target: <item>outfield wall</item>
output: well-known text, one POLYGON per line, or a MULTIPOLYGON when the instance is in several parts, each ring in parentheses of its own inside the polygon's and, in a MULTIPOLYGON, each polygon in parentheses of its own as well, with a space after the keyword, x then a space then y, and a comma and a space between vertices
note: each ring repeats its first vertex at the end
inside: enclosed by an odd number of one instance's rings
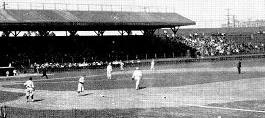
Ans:
MULTIPOLYGON (((155 59, 155 64, 158 65, 167 65, 181 63, 199 62, 210 62, 217 61, 234 60, 243 60, 252 59, 265 58, 265 54, 250 54, 248 55, 242 55, 224 56, 207 57, 203 58, 167 58, 155 59)), ((125 65, 123 65, 127 68, 136 67, 148 68, 150 65, 151 59, 147 59, 149 60, 132 60, 124 61, 125 65)), ((57 72, 74 71, 81 71, 87 69, 105 69, 107 65, 105 63, 104 65, 96 67, 97 66, 91 67, 73 68, 56 69, 52 70, 50 69, 47 71, 54 73, 52 72, 57 72)), ((116 64, 118 65, 113 65, 113 68, 118 70, 120 67, 120 65, 116 64)))
MULTIPOLYGON (((181 63, 198 62, 208 62, 217 61, 234 60, 245 60, 250 59, 265 58, 265 54, 247 54, 245 55, 240 55, 224 56, 219 56, 199 58, 173 58, 159 59, 155 59, 156 65, 170 64, 181 63)), ((138 61, 134 61, 134 63, 126 62, 125 66, 145 66, 150 65, 151 60, 140 60, 137 62, 138 61)))

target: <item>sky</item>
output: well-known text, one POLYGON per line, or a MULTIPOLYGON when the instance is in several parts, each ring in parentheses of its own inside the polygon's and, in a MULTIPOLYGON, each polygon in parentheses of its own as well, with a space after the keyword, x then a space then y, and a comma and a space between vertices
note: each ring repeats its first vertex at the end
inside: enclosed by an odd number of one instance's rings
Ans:
MULTIPOLYGON (((126 11, 127 10, 134 10, 136 11, 147 10, 142 7, 134 7, 137 6, 143 6, 147 7, 149 11, 160 12, 175 12, 196 22, 196 25, 190 26, 188 28, 210 28, 221 27, 221 24, 227 23, 227 18, 228 10, 229 8, 230 19, 232 23, 233 14, 238 21, 258 20, 257 19, 261 20, 265 20, 265 12, 264 14, 265 6, 265 0, 23 0, 23 2, 28 2, 28 3, 24 3, 16 4, 16 2, 22 2, 21 0, 1 0, 7 2, 7 8, 11 8, 18 9, 29 8, 29 3, 30 3, 34 4, 30 7, 37 8, 42 8, 41 4, 36 3, 57 3, 56 8, 59 9, 66 9, 63 4, 68 4, 67 9, 78 10, 84 10, 89 8, 85 5, 75 5, 78 4, 93 4, 123 6, 122 9, 126 11)), ((103 8, 103 9, 107 10, 120 10, 121 7, 112 7, 108 6, 103 8)), ((54 4, 50 4, 44 7, 52 9, 56 6, 54 4)), ((94 6, 90 6, 90 9, 94 9, 94 10, 102 8, 94 6)))

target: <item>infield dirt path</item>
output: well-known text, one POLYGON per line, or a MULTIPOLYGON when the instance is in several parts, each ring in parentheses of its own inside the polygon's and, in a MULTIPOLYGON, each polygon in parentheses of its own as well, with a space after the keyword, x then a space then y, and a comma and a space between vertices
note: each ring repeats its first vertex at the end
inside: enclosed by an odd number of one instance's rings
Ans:
MULTIPOLYGON (((116 109, 139 108, 153 108, 170 107, 189 106, 193 106, 206 105, 214 103, 224 103, 237 101, 254 100, 264 100, 265 96, 265 78, 251 78, 247 79, 210 83, 204 84, 191 85, 176 87, 159 87, 147 88, 139 90, 129 89, 92 90, 86 91, 82 94, 84 95, 79 97, 75 91, 59 91, 37 90, 35 92, 35 98, 36 102, 31 102, 27 103, 24 97, 22 97, 16 100, 3 103, 0 103, 8 106, 24 108, 35 109, 50 109, 55 110, 78 109, 116 109)), ((192 68, 190 69, 181 69, 181 71, 195 71, 195 70, 204 71, 235 71, 234 68, 198 69, 192 68)), ((15 92, 25 92, 21 89, 8 88, 0 87, 0 89, 4 91, 15 92)), ((251 68, 245 68, 244 72, 245 71, 265 71, 264 67, 253 67, 251 68)), ((14 82, 2 82, 0 85, 10 85, 14 84, 14 82)), ((180 71, 171 69, 169 70, 160 70, 155 72, 180 71)), ((143 72, 149 72, 148 70, 143 72)))

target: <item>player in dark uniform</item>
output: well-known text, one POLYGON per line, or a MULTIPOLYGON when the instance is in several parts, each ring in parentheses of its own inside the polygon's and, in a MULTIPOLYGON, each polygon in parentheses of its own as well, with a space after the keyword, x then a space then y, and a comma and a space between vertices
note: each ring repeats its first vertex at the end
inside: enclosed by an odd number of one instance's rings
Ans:
POLYGON ((238 74, 241 74, 241 62, 240 60, 237 64, 238 74))
POLYGON ((44 77, 45 75, 46 79, 48 79, 47 72, 47 70, 45 66, 42 71, 43 71, 43 75, 40 77, 44 77))

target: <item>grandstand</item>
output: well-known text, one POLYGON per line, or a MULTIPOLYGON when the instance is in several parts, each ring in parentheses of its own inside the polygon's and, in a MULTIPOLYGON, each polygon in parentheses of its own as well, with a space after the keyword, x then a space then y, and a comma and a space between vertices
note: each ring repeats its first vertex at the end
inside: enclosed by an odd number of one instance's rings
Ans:
POLYGON ((176 42, 169 43, 171 41, 154 35, 154 32, 162 28, 171 28, 174 33, 176 33, 180 26, 193 25, 196 23, 176 13, 143 12, 131 12, 109 11, 77 11, 55 10, 25 10, 3 9, 0 12, 0 29, 2 32, 1 42, 0 46, 4 48, 0 51, 0 55, 4 58, 1 61, 1 66, 6 66, 10 63, 17 68, 33 67, 31 65, 35 63, 41 64, 46 63, 80 63, 85 62, 123 60, 159 58, 168 58, 184 56, 186 55, 187 50, 192 50, 191 48, 180 43, 176 42), (98 35, 86 37, 78 36, 77 31, 93 31, 98 35), (65 31, 70 33, 70 36, 59 37, 54 35, 52 31, 65 31), (104 36, 105 31, 119 31, 122 36, 104 36), (143 32, 143 35, 135 36, 130 33, 135 30, 143 32), (30 34, 24 34, 23 37, 19 37, 19 34, 24 31, 30 34), (34 33, 37 34, 33 36, 29 33, 34 33))
POLYGON ((264 91, 265 75, 264 56, 265 48, 263 39, 265 35, 260 32, 262 28, 256 29, 252 28, 220 29, 178 29, 182 26, 192 25, 196 23, 176 13, 113 11, 89 11, 49 10, 44 10, 44 4, 42 10, 35 9, 25 10, 4 9, 0 10, 0 48, 0 117, 63 117, 67 118, 88 117, 199 117, 203 118, 208 117, 214 118, 229 117, 244 117, 248 118, 265 117, 264 91), (25 98, 23 93, 25 88, 24 83, 29 77, 33 77, 35 94, 32 102, 25 102, 25 98), (135 90, 134 83, 131 77, 135 67, 139 67, 143 74, 140 90, 135 90), (84 85, 85 89, 84 93, 77 95, 76 90, 77 80, 81 75, 85 77, 84 85), (106 65, 112 61, 113 71, 113 79, 106 79, 106 65), (238 74, 235 66, 239 60, 242 64, 242 73, 238 74), (83 36, 78 35, 81 31, 94 32, 94 36, 89 35, 83 36), (40 78, 42 70, 47 69, 49 78, 40 78), (119 35, 106 35, 107 31, 118 31, 119 35), (150 61, 155 59, 155 69, 150 69, 150 61), (66 32, 66 36, 56 36, 57 31, 66 32), (141 32, 141 35, 132 34, 133 31, 141 32), (116 68, 124 64, 124 69, 116 68), (18 70, 19 75, 15 74, 14 69, 18 70), (8 77, 6 72, 10 72, 8 77))

